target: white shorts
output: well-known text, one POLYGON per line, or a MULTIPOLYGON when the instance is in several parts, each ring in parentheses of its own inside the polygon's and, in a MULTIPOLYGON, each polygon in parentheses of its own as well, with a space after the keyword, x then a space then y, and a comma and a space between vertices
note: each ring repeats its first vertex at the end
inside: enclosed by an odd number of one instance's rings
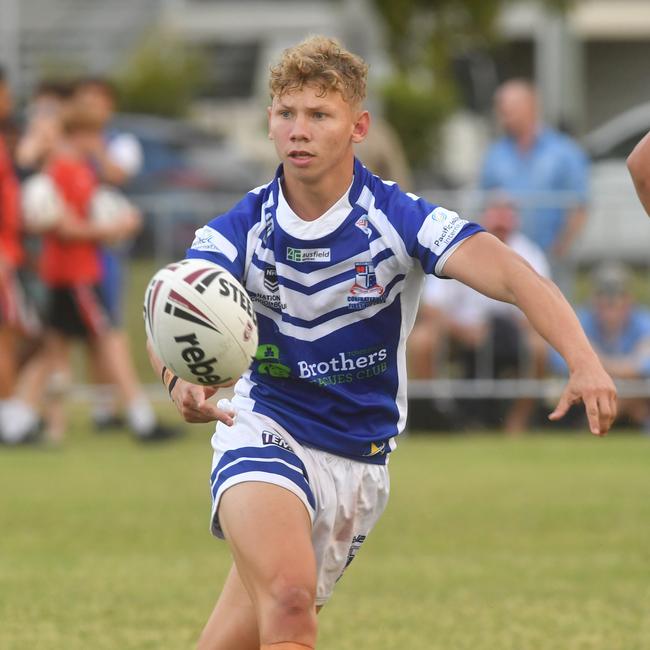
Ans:
POLYGON ((249 411, 239 410, 233 426, 229 427, 219 423, 212 439, 214 453, 211 476, 212 507, 211 530, 216 537, 224 538, 218 519, 218 505, 224 491, 236 484, 251 481, 263 482, 282 486, 296 495, 304 503, 312 522, 312 540, 317 563, 317 605, 323 605, 331 595, 335 584, 354 557, 386 506, 389 493, 389 479, 387 466, 364 463, 301 445, 269 418, 249 411))

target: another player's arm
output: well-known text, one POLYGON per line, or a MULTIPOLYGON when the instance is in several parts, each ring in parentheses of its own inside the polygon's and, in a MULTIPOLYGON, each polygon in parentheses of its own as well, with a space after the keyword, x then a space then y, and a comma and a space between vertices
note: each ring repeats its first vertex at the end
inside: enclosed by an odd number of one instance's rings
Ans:
POLYGON ((206 423, 212 421, 219 421, 229 426, 233 424, 234 412, 226 411, 218 408, 208 400, 217 392, 218 388, 206 386, 199 386, 180 379, 170 370, 166 368, 153 349, 151 342, 147 339, 147 350, 153 370, 162 381, 169 393, 170 398, 185 421, 191 423, 206 423))
POLYGON ((650 216, 650 131, 636 146, 630 155, 627 159, 627 166, 634 182, 635 187, 640 200, 647 214, 650 216))
POLYGON ((87 241, 105 244, 109 244, 123 239, 140 228, 142 218, 140 213, 136 210, 125 212, 123 217, 110 224, 99 224, 90 219, 79 219, 67 209, 61 214, 61 218, 54 231, 61 239, 72 241, 87 241))
POLYGON ((489 233, 477 233, 462 243, 445 264, 444 273, 495 299, 515 304, 523 311, 533 326, 563 357, 567 363, 570 373, 569 380, 555 409, 549 416, 553 421, 563 417, 572 404, 584 401, 591 432, 596 435, 605 435, 616 417, 616 388, 590 344, 573 310, 555 284, 537 274, 528 263, 489 233))

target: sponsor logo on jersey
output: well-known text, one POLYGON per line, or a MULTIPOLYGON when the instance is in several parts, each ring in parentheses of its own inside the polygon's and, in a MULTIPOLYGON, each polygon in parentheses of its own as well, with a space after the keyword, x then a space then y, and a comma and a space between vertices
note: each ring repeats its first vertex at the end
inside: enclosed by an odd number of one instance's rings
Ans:
POLYGON ((443 223, 449 219, 453 219, 454 217, 458 217, 457 213, 449 211, 441 207, 436 207, 430 214, 431 218, 435 221, 439 223, 443 223))
POLYGON ((277 311, 286 310, 287 304, 283 302, 279 294, 271 295, 249 291, 248 293, 251 300, 259 303, 265 307, 277 311))
POLYGON ((344 572, 354 559, 364 541, 366 540, 367 536, 362 534, 358 534, 353 537, 351 545, 349 550, 345 566, 337 579, 337 581, 341 578, 344 572))
POLYGON ((433 234, 436 237, 432 243, 431 248, 435 254, 440 255, 459 233, 467 221, 460 218, 458 214, 440 207, 436 207, 431 213, 432 220, 439 225, 434 227, 433 234))
POLYGON ((329 262, 331 259, 331 248, 304 249, 287 247, 286 252, 286 260, 298 263, 315 262, 329 262))
POLYGON ((350 294, 347 299, 349 309, 354 310, 361 310, 371 305, 385 302, 384 287, 378 284, 374 267, 373 262, 355 262, 355 280, 353 285, 350 290, 350 294))
POLYGON ((279 284, 276 267, 274 266, 267 265, 264 270, 264 287, 269 291, 273 293, 277 292, 279 288, 279 284))
POLYGON ((291 374, 291 368, 281 362, 281 354, 278 346, 271 344, 260 344, 257 349, 255 358, 259 363, 257 370, 258 373, 268 375, 277 378, 288 378, 291 374))
POLYGON ((275 445, 287 450, 293 452, 293 450, 290 445, 286 442, 282 436, 276 432, 266 430, 262 430, 262 441, 264 445, 275 445))
POLYGON ((301 360, 297 362, 299 378, 324 386, 348 383, 367 380, 382 374, 388 369, 388 353, 386 348, 375 348, 348 352, 340 352, 326 361, 322 360, 311 363, 305 360, 301 360))
POLYGON ((208 252, 220 252, 220 248, 215 236, 216 235, 216 231, 208 226, 204 226, 195 232, 195 237, 190 247, 194 250, 208 252))
POLYGON ((355 226, 361 230, 369 238, 371 237, 372 233, 369 222, 368 215, 364 214, 355 222, 355 226))
POLYGON ((366 457, 371 457, 377 455, 383 454, 386 448, 386 442, 381 442, 378 444, 374 442, 370 443, 369 451, 363 455, 366 457))

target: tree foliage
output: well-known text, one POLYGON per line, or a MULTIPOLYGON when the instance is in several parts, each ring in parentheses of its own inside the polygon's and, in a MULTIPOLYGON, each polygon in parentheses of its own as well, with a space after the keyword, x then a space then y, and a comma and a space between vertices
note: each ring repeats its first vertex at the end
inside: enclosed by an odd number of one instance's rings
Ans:
POLYGON ((121 108, 126 111, 156 114, 169 117, 179 117, 186 114, 204 75, 204 65, 201 58, 170 33, 155 31, 145 38, 130 57, 116 81, 120 94, 121 108))
MULTIPOLYGON (((394 77, 387 82, 383 90, 384 105, 387 118, 400 135, 411 163, 416 167, 426 166, 431 154, 436 129, 457 105, 458 89, 453 69, 454 60, 465 53, 490 50, 498 41, 497 20, 504 7, 523 0, 374 0, 374 4, 385 26, 385 37, 395 72, 394 77)), ((537 0, 549 10, 564 11, 573 0, 537 0)))

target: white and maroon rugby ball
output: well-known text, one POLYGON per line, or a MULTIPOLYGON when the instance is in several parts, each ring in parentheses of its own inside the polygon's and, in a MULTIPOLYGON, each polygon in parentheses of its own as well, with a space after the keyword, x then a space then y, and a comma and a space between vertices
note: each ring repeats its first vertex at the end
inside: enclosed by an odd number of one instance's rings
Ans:
POLYGON ((31 176, 22 184, 21 193, 23 222, 28 231, 35 233, 43 233, 53 229, 62 218, 65 210, 65 204, 52 178, 43 172, 31 176))
POLYGON ((191 259, 171 264, 158 271, 151 280, 146 290, 144 304, 144 317, 147 334, 156 352, 165 365, 181 378, 195 384, 215 386, 232 383, 249 367, 258 345, 257 323, 251 300, 242 285, 226 269, 205 260, 191 259))

